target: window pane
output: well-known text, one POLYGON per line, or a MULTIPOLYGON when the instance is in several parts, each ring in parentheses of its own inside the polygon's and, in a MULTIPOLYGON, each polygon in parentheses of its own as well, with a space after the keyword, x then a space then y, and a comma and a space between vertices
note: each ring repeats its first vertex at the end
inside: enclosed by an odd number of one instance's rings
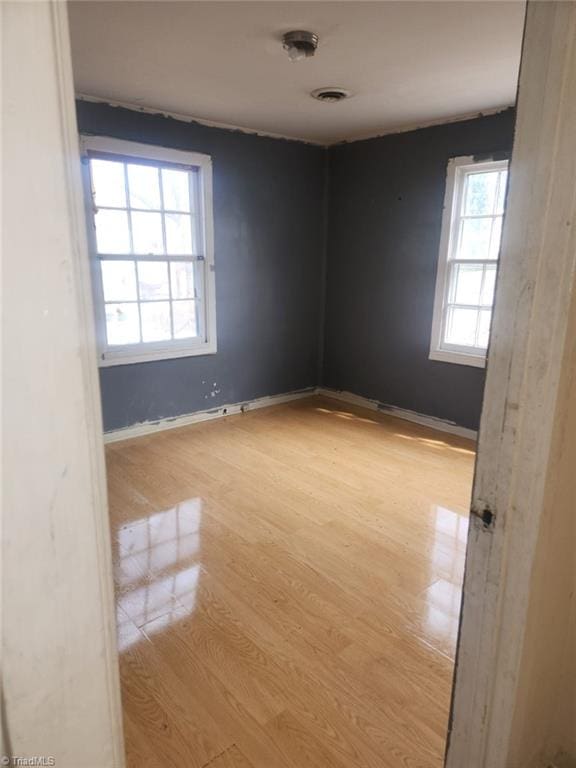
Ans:
POLYGON ((92 179, 92 183, 95 194, 95 206, 126 207, 124 168, 124 164, 120 162, 96 159, 92 159, 90 163, 92 179))
POLYGON ((506 190, 508 175, 508 171, 506 170, 500 172, 500 183, 498 193, 498 198, 496 208, 496 213, 503 213, 504 209, 506 190))
POLYGON ((102 277, 103 284, 104 300, 110 302, 135 301, 137 298, 134 262, 130 261, 108 261, 106 260, 101 262, 102 277))
POLYGON ((168 340, 171 338, 170 317, 170 304, 167 302, 158 302, 142 303, 140 306, 142 326, 142 337, 144 342, 168 340))
POLYGON ((490 258, 497 260, 499 256, 500 245, 501 241, 502 229, 502 217, 499 217, 493 220, 493 224, 491 240, 490 245, 490 258))
POLYGON ((457 304, 463 304, 478 305, 480 302, 480 295, 482 283, 483 266, 476 264, 458 264, 453 266, 453 274, 452 295, 450 301, 457 304))
POLYGON ((190 197, 189 174, 185 171, 166 169, 162 169, 163 198, 164 208, 168 210, 181 211, 186 212, 190 211, 190 197))
POLYGON ((160 209, 160 194, 158 170, 156 167, 143 165, 127 164, 128 176, 128 182, 130 198, 130 205, 135 208, 160 209))
POLYGON ((137 343, 140 341, 140 336, 138 312, 138 305, 134 303, 105 304, 106 320, 106 330, 108 345, 115 345, 137 343))
POLYGON ((168 273, 167 262, 150 262, 138 261, 138 281, 140 297, 141 300, 168 299, 169 295, 168 273))
POLYGON ((489 339, 491 316, 491 310, 481 310, 480 315, 478 333, 478 347, 487 348, 489 339))
POLYGON ((464 210, 466 215, 493 214, 498 184, 499 171, 494 172, 476 173, 467 174, 466 195, 464 210))
POLYGON ((151 254, 155 255, 164 253, 163 244, 161 213, 150 213, 134 212, 131 214, 132 222, 134 252, 138 254, 151 254))
POLYGON ((174 338, 182 339, 197 336, 196 308, 194 301, 176 301, 172 303, 173 309, 174 338))
POLYGON ((171 272, 171 289, 173 298, 178 299, 195 298, 194 262, 171 262, 170 266, 171 272))
POLYGON ((496 265, 487 265, 485 268, 485 273, 484 282, 480 304, 491 306, 493 304, 495 284, 497 271, 496 265))
POLYGON ((478 310, 474 309, 449 308, 448 311, 444 342, 462 346, 475 346, 476 338, 476 331, 478 315, 478 310))
POLYGON ((97 249, 98 253, 105 254, 126 254, 130 252, 130 245, 128 223, 128 214, 123 211, 105 210, 101 209, 95 214, 95 218, 97 249))
POLYGON ((192 245, 191 218, 188 214, 166 214, 165 219, 167 246, 167 253, 173 255, 180 255, 193 254, 192 245))
POLYGON ((490 237, 492 224, 492 219, 466 219, 462 221, 461 237, 458 250, 457 257, 461 259, 480 260, 489 258, 490 237))
POLYGON ((198 206, 202 193, 202 182, 199 168, 194 170, 190 171, 191 205, 191 212, 198 215, 200 212, 198 206))

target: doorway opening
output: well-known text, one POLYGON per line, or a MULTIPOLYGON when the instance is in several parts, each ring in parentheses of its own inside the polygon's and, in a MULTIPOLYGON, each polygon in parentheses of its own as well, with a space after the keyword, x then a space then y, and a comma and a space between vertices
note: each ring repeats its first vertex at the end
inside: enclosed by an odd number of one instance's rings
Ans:
POLYGON ((289 3, 75 3, 69 5, 92 272, 106 450, 127 764, 267 767, 441 765, 444 756, 458 630, 471 489, 515 115, 514 104, 524 10, 521 4, 300 3, 320 41, 314 55, 290 62, 281 43, 294 7, 289 3), (431 16, 425 39, 434 56, 412 62, 413 75, 388 67, 385 84, 378 66, 363 80, 368 51, 378 57, 398 39, 407 52, 423 46, 422 14, 431 16), (346 49, 355 82, 341 84, 348 98, 321 104, 309 94, 324 87, 346 49), (464 99, 451 85, 455 60, 464 73, 484 63, 487 71, 464 99), (394 116, 385 107, 395 88, 407 93, 407 80, 418 83, 411 100, 398 97, 394 116), (438 13, 479 38, 439 31, 438 13), (427 100, 431 64, 441 87, 427 100), (496 13, 503 33, 497 41, 490 33, 496 13), (209 60, 211 76, 199 74, 209 60))

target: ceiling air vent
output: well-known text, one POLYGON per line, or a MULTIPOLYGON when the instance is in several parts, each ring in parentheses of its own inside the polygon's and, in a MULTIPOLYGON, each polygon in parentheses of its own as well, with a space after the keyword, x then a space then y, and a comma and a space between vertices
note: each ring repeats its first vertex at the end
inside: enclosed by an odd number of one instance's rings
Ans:
POLYGON ((332 103, 341 101, 350 97, 351 93, 344 89, 337 87, 326 87, 317 89, 311 92, 311 96, 319 101, 332 103))

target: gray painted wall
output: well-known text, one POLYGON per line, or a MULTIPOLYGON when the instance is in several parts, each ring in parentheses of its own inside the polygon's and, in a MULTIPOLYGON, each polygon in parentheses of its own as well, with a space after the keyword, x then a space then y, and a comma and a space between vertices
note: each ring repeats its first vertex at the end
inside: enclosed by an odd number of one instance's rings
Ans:
POLYGON ((105 431, 145 421, 171 417, 230 403, 311 387, 317 384, 323 283, 323 211, 326 150, 301 143, 245 134, 94 103, 77 102, 79 131, 211 154, 213 161, 213 180, 218 353, 211 355, 102 368, 100 374, 105 431))
POLYGON ((474 428, 478 426, 485 375, 482 369, 428 360, 428 353, 447 161, 452 156, 511 151, 515 111, 324 149, 300 143, 251 135, 90 102, 77 102, 78 123, 83 132, 207 153, 213 157, 216 283, 218 352, 212 355, 103 368, 100 375, 105 430, 116 429, 144 421, 172 417, 230 403, 322 385, 343 390, 474 428))
POLYGON ((484 369, 428 360, 428 356, 447 162, 449 157, 511 151, 513 138, 514 110, 499 114, 330 148, 325 339, 322 381, 325 386, 341 389, 399 407, 453 421, 463 427, 478 428, 484 384, 484 369))

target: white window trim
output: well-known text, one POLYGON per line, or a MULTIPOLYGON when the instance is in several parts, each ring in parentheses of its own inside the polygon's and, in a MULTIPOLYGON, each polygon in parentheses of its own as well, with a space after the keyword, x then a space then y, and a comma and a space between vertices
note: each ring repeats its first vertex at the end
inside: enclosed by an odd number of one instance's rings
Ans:
MULTIPOLYGON (((213 216, 212 189, 212 161, 209 155, 144 144, 102 136, 81 135, 80 144, 83 163, 83 173, 88 239, 95 310, 99 365, 105 367, 185 357, 213 354, 217 352, 213 216), (97 254, 90 175, 87 159, 89 150, 111 154, 190 166, 199 167, 200 179, 200 196, 204 262, 204 286, 205 318, 204 336, 200 339, 173 340, 162 342, 143 342, 111 348, 107 346, 104 307, 100 261, 97 254)), ((137 259, 136 255, 127 258, 137 259)))
POLYGON ((461 200, 454 200, 454 191, 458 177, 472 166, 481 166, 483 170, 500 169, 508 166, 508 160, 477 160, 472 156, 461 156, 448 160, 446 183, 435 291, 429 359, 483 368, 486 366, 487 350, 480 352, 475 348, 442 344, 445 301, 447 295, 449 274, 448 261, 454 235, 454 227, 461 200))

